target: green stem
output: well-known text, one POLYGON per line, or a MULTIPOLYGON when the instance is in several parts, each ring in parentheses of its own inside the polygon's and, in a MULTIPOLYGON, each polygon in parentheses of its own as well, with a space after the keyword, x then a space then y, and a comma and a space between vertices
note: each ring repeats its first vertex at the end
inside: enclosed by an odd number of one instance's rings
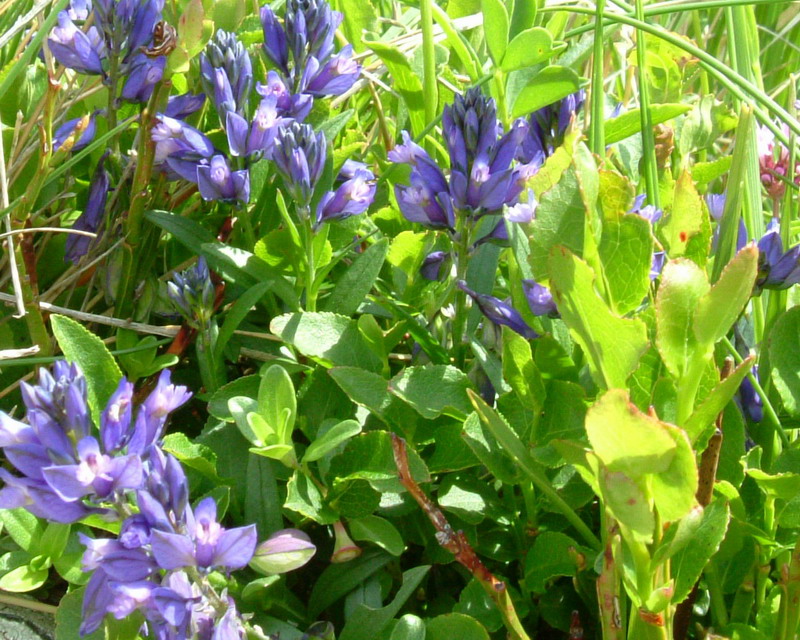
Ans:
POLYGON ((306 311, 312 312, 316 311, 316 291, 315 287, 316 269, 316 260, 314 248, 314 235, 313 224, 309 215, 304 217, 303 232, 306 254, 306 275, 305 279, 306 303, 306 311))
POLYGON ((125 223, 125 240, 122 250, 121 276, 117 292, 116 307, 118 317, 129 318, 133 311, 134 301, 133 295, 137 279, 136 253, 143 239, 143 231, 145 207, 149 195, 148 188, 153 167, 155 144, 152 139, 151 132, 156 120, 156 115, 166 102, 171 85, 170 80, 163 80, 157 84, 149 101, 142 114, 140 122, 137 162, 131 188, 132 197, 125 223))
MULTIPOLYGON (((458 210, 456 214, 455 254, 456 274, 456 283, 466 281, 466 277, 469 258, 471 223, 468 212, 458 210)), ((464 333, 467 313, 466 304, 466 293, 456 286, 454 290, 455 302, 455 313, 452 324, 452 345, 455 357, 456 366, 463 367, 464 353, 464 333)))
POLYGON ((499 69, 496 69, 494 75, 493 82, 494 86, 494 90, 498 112, 498 117, 505 128, 509 123, 509 116, 506 95, 506 76, 504 72, 499 69))
POLYGON ((426 125, 433 122, 436 116, 438 103, 435 58, 435 46, 433 32, 432 0, 420 0, 420 8, 423 60, 423 93, 426 125))
MULTIPOLYGON (((652 118, 650 111, 650 101, 648 83, 646 75, 647 65, 646 60, 646 45, 643 30, 638 30, 636 36, 636 49, 638 69, 640 114, 642 142, 642 158, 648 201, 657 208, 660 208, 660 199, 658 174, 652 118)), ((636 19, 644 23, 643 0, 636 0, 636 19)), ((602 10, 598 9, 598 13, 602 10)))
POLYGON ((723 593, 722 586, 716 566, 713 560, 706 565, 704 571, 705 579, 709 590, 711 615, 715 625, 722 627, 728 625, 728 616, 723 593))
POLYGON ((603 29, 603 13, 605 6, 605 0, 597 0, 596 11, 592 69, 590 139, 591 150, 602 159, 605 155, 604 123, 605 113, 605 96, 603 91, 604 69, 604 45, 605 39, 603 29))

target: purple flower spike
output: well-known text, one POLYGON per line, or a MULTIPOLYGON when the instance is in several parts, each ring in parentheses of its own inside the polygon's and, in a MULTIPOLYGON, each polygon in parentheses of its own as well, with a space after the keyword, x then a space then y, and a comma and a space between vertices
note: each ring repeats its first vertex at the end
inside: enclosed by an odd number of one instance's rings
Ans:
POLYGON ((132 61, 128 77, 121 93, 121 99, 131 102, 144 103, 150 99, 155 86, 162 78, 166 63, 166 56, 160 56, 154 59, 143 54, 139 54, 132 61))
POLYGON ((289 75, 288 59, 289 55, 286 39, 286 35, 283 28, 278 21, 274 13, 270 7, 266 5, 260 9, 260 18, 264 35, 264 49, 267 55, 274 64, 287 76, 289 75))
POLYGON ((200 57, 201 78, 206 95, 213 96, 221 124, 225 125, 227 113, 233 111, 242 115, 246 111, 252 84, 252 64, 248 52, 235 34, 218 29, 200 57))
POLYGON ((238 114, 228 111, 226 128, 231 155, 239 156, 262 155, 266 157, 271 157, 278 129, 290 123, 292 119, 281 116, 277 107, 277 97, 269 96, 262 100, 254 115, 252 124, 248 125, 247 121, 238 114))
MULTIPOLYGON (((103 221, 110 184, 110 176, 103 166, 108 153, 107 151, 101 158, 96 169, 91 183, 87 202, 83 212, 73 223, 72 229, 94 233, 98 231, 103 221)), ((93 240, 89 237, 75 234, 71 234, 67 237, 65 252, 65 260, 77 264, 87 252, 93 240)))
POLYGON ((205 259, 200 257, 195 266, 173 276, 173 280, 167 284, 167 293, 173 303, 180 313, 194 328, 201 329, 206 328, 213 314, 214 308, 215 289, 211 279, 209 270, 205 259))
POLYGON ((315 188, 322 174, 327 157, 327 142, 323 133, 316 133, 309 125, 302 125, 295 122, 288 126, 279 129, 275 141, 272 159, 283 179, 288 191, 300 210, 307 210, 315 188))
POLYGON ((122 378, 117 388, 109 400, 107 405, 102 414, 100 430, 103 447, 106 452, 112 452, 122 448, 127 444, 132 418, 133 384, 122 378))
POLYGON ((197 566, 204 569, 216 567, 232 570, 244 567, 253 556, 257 539, 255 525, 225 530, 216 520, 216 504, 213 498, 206 498, 198 506, 194 513, 194 526, 188 525, 187 536, 155 530, 151 542, 154 556, 161 569, 172 570, 187 566, 197 566))
POLYGON ((192 182, 197 182, 197 166, 206 162, 214 153, 214 147, 210 140, 198 130, 182 121, 162 114, 157 114, 157 123, 153 128, 151 136, 155 144, 154 164, 175 177, 179 177, 192 182))
POLYGON ((374 173, 365 168, 356 168, 349 179, 345 180, 334 192, 328 192, 321 200, 317 208, 316 217, 316 227, 327 221, 342 219, 365 212, 373 202, 376 190, 374 173))
POLYGON ((53 147, 56 151, 71 139, 69 150, 75 152, 85 148, 94 138, 96 133, 96 111, 94 113, 67 121, 56 130, 53 136, 53 147))
POLYGON ((84 74, 104 75, 101 59, 105 53, 102 41, 96 28, 91 27, 86 34, 74 24, 66 11, 61 11, 58 17, 58 26, 54 27, 48 41, 48 45, 54 57, 64 66, 84 74))
POLYGON ((474 300, 483 314, 485 316, 495 324, 507 326, 527 339, 532 339, 540 336, 529 327, 520 314, 513 307, 493 296, 485 294, 479 294, 468 287, 464 281, 458 281, 457 286, 474 300))
POLYGON ((531 279, 522 280, 523 288, 530 310, 534 315, 539 316, 559 317, 559 313, 551 292, 548 287, 542 285, 531 279))
POLYGON ((400 211, 406 219, 432 229, 444 229, 453 230, 455 225, 455 215, 451 199, 448 192, 435 193, 422 182, 420 177, 412 172, 411 178, 413 183, 409 186, 395 185, 395 194, 400 211))
POLYGON ((211 158, 209 165, 197 165, 197 183, 202 197, 206 200, 220 200, 224 202, 233 202, 237 201, 247 203, 250 195, 249 172, 245 170, 231 172, 226 159, 220 155, 216 155, 211 158))
POLYGON ((187 402, 192 395, 185 386, 178 386, 171 383, 171 372, 165 368, 160 374, 156 388, 150 394, 138 411, 132 436, 127 448, 130 453, 143 454, 149 450, 151 446, 160 439, 168 415, 187 402))

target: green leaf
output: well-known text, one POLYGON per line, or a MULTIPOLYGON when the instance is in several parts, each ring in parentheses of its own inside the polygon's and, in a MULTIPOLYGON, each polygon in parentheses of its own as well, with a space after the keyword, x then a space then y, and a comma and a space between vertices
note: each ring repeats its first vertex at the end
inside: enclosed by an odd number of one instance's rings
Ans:
POLYGON ((244 0, 214 0, 213 8, 211 14, 213 22, 217 29, 223 29, 230 32, 237 32, 237 30, 248 13, 246 4, 244 0))
POLYGON ((474 454, 494 477, 509 485, 518 484, 521 477, 513 461, 500 445, 489 429, 484 424, 476 412, 472 412, 463 423, 462 437, 474 454))
POLYGON ((372 640, 380 635, 420 584, 431 566, 418 566, 403 572, 403 582, 391 603, 384 607, 375 609, 361 603, 350 615, 345 626, 339 636, 338 640, 372 640))
POLYGON ((373 542, 394 556, 400 556, 405 548, 405 544, 401 535, 391 522, 378 516, 370 515, 362 518, 349 520, 350 531, 352 538, 356 540, 373 542))
POLYGON ((42 555, 50 558, 54 560, 61 556, 67 544, 71 530, 71 525, 54 522, 49 522, 38 544, 38 552, 42 555))
POLYGON ((536 65, 554 56, 565 48, 566 43, 558 43, 554 47, 552 35, 546 29, 539 27, 533 27, 518 33, 509 43, 500 65, 502 71, 508 72, 536 65))
POLYGON ((769 335, 769 359, 772 366, 772 379, 780 395, 787 412, 794 416, 800 415, 800 306, 790 309, 778 317, 773 329, 769 335))
POLYGON ((322 525, 331 524, 338 519, 338 514, 325 505, 319 489, 302 471, 297 470, 287 483, 287 495, 284 508, 309 518, 322 525))
POLYGON ((397 621, 389 640, 425 640, 426 630, 424 620, 413 614, 406 614, 397 621))
POLYGON ((291 444, 291 437, 295 422, 297 410, 296 397, 294 386, 288 372, 280 365, 276 364, 269 367, 263 372, 258 394, 258 407, 260 415, 277 435, 277 442, 268 444, 291 444))
POLYGON ((525 565, 525 584, 535 593, 541 594, 546 591, 548 581, 552 578, 559 576, 576 576, 579 566, 579 555, 583 553, 577 542, 563 533, 551 531, 545 531, 536 537, 533 545, 526 558, 525 565))
POLYGON ((348 316, 355 312, 371 290, 379 274, 385 260, 388 250, 388 240, 385 238, 372 245, 358 257, 337 281, 331 294, 324 302, 323 310, 337 313, 348 316))
MULTIPOLYGON (((344 451, 333 458, 327 476, 341 480, 348 479, 366 479, 376 490, 397 493, 405 491, 398 478, 398 474, 394 459, 391 436, 389 432, 376 430, 363 433, 350 439, 344 451)), ((414 450, 408 447, 409 466, 412 476, 417 483, 430 482, 430 475, 424 462, 414 450)))
POLYGON ((321 458, 344 442, 361 432, 362 428, 360 424, 354 420, 346 420, 337 424, 327 431, 320 437, 316 439, 310 444, 305 453, 302 460, 303 463, 313 462, 321 458))
POLYGON ((503 355, 502 360, 503 376, 523 405, 535 415, 540 413, 544 405, 546 394, 544 383, 540 372, 533 359, 530 343, 520 335, 504 327, 503 332, 503 355))
POLYGON ((262 298, 271 287, 271 282, 262 282, 254 285, 245 291, 234 303, 226 313, 225 320, 217 336, 216 343, 214 349, 214 361, 221 361, 226 346, 236 330, 254 305, 262 298))
POLYGON ((414 72, 406 55, 401 50, 394 46, 383 42, 363 40, 364 45, 368 46, 381 60, 386 66, 392 78, 394 87, 402 97, 408 109, 412 131, 415 136, 420 134, 426 125, 425 118, 425 109, 423 89, 420 79, 414 72))
MULTIPOLYGON (((636 134, 641 131, 641 118, 640 109, 635 108, 605 122, 605 142, 609 145, 618 142, 636 134)), ((654 126, 666 122, 691 110, 692 105, 666 103, 668 104, 656 104, 649 107, 651 121, 654 126)))
POLYGON ((342 25, 347 41, 352 44, 356 52, 362 52, 365 48, 363 41, 363 35, 364 31, 372 31, 376 29, 378 18, 378 14, 371 0, 337 0, 337 7, 344 17, 342 25))
POLYGON ((751 296, 758 270, 759 249, 752 244, 740 250, 725 267, 719 279, 699 301, 695 311, 693 324, 695 337, 701 344, 712 345, 727 334, 749 300, 751 296))
POLYGON ((800 474, 794 473, 784 473, 768 474, 760 469, 755 468, 747 469, 746 474, 750 476, 767 495, 773 498, 779 498, 788 501, 796 497, 800 492, 800 474))
POLYGON ((699 346, 693 328, 693 318, 700 301, 710 289, 706 274, 693 262, 685 258, 669 261, 663 270, 656 300, 656 345, 663 361, 670 373, 678 379, 683 378, 698 355, 699 346))
POLYGON ((315 583, 308 601, 308 617, 315 620, 320 613, 352 591, 356 587, 393 560, 393 556, 381 550, 368 550, 358 558, 342 564, 332 564, 326 568, 318 578, 315 583))
POLYGON ((675 456, 677 445, 666 428, 666 424, 639 411, 629 400, 627 391, 620 389, 612 389, 604 394, 588 411, 586 417, 586 430, 588 438, 597 456, 612 471, 620 471, 633 478, 648 474, 666 471, 675 456))
MULTIPOLYGON (((529 260, 534 274, 541 280, 550 275, 548 260, 552 249, 557 246, 564 246, 579 256, 583 251, 586 210, 581 198, 578 182, 574 168, 570 168, 554 174, 555 185, 542 192, 536 192, 539 199, 535 219, 531 222, 530 243, 531 254, 529 260)), ((556 158, 560 150, 565 157, 567 153, 562 146, 552 158, 556 158)), ((548 161, 537 177, 550 166, 548 161)), ((567 162, 572 160, 567 156, 567 162)))
POLYGON ((688 172, 683 172, 675 184, 671 212, 658 227, 658 235, 670 258, 686 256, 701 266, 705 264, 710 247, 711 233, 709 218, 702 200, 697 191, 691 176, 688 172))
POLYGON ((268 535, 284 527, 281 509, 281 499, 273 469, 274 461, 252 454, 248 454, 247 464, 241 466, 246 468, 246 491, 244 497, 244 521, 256 524, 260 540, 266 539, 268 535))
POLYGON ((33 556, 39 555, 41 551, 39 545, 45 531, 45 524, 24 508, 0 509, 0 515, 5 531, 19 547, 28 552, 33 556))
MULTIPOLYGON (((438 426, 435 432, 435 449, 433 454, 428 458, 427 462, 429 469, 432 473, 437 473, 461 470, 467 468, 478 466, 480 462, 462 437, 462 428, 466 436, 466 431, 461 424, 455 423, 454 424, 438 426)), ((471 417, 477 420, 477 416, 473 413, 467 420, 471 417)))
POLYGON ((484 32, 488 50, 495 64, 499 66, 505 55, 509 34, 509 19, 508 12, 502 0, 481 0, 481 7, 483 15, 483 22, 484 32))
POLYGON ((622 472, 613 472, 601 467, 598 478, 601 495, 606 507, 612 515, 628 531, 635 541, 648 544, 652 543, 655 524, 655 515, 640 484, 622 472))
POLYGON ((650 285, 649 275, 652 261, 653 243, 650 225, 647 220, 635 214, 623 215, 616 219, 606 220, 603 224, 601 241, 598 249, 612 309, 617 314, 624 315, 636 309, 647 295, 650 285))
POLYGON ((329 142, 332 142, 341 131, 342 131, 352 118, 355 112, 351 109, 349 109, 336 115, 328 118, 316 128, 317 130, 325 134, 329 142))
POLYGON ((550 65, 531 78, 526 85, 519 93, 514 101, 512 111, 512 118, 525 116, 543 107, 558 101, 580 89, 580 80, 577 74, 569 68, 554 65, 550 65))
POLYGON ((336 479, 333 483, 333 487, 329 492, 327 498, 327 504, 341 516, 350 519, 356 519, 370 516, 380 506, 381 494, 373 488, 368 481, 360 479, 352 479, 340 480, 336 479))
POLYGON ((755 362, 755 356, 750 356, 743 361, 728 377, 721 381, 695 410, 683 426, 691 441, 701 451, 707 443, 707 439, 712 433, 717 416, 722 412, 733 397, 755 362))
POLYGON ((663 522, 675 521, 683 517, 696 503, 695 497, 698 486, 698 472, 694 453, 686 433, 680 428, 664 423, 664 427, 673 439, 676 446, 675 453, 667 469, 653 475, 650 486, 655 505, 663 522))
POLYGON ((641 356, 648 347, 646 326, 640 319, 623 319, 612 313, 594 290, 594 275, 589 266, 565 248, 557 247, 551 252, 550 259, 551 288, 560 313, 575 340, 580 344, 587 356, 594 379, 603 388, 625 388, 627 378, 637 367, 641 356))
POLYGON ((105 636, 103 626, 91 634, 84 636, 79 635, 79 629, 83 621, 82 606, 85 588, 81 587, 68 593, 61 598, 55 617, 56 628, 55 633, 55 640, 103 640, 105 636))
POLYGON ((15 593, 22 593, 32 591, 43 585, 47 579, 49 574, 49 570, 45 568, 35 570, 27 564, 14 569, 0 577, 0 588, 4 591, 15 593))
POLYGON ((172 454, 185 466, 195 469, 208 478, 216 482, 220 480, 216 472, 216 455, 208 446, 192 442, 183 432, 174 432, 166 435, 163 439, 162 447, 164 451, 172 454))
POLYGON ((395 396, 389 393, 388 387, 389 381, 377 374, 355 367, 335 367, 329 370, 329 374, 352 401, 368 409, 381 420, 388 425, 399 429, 406 433, 413 433, 414 426, 418 415, 410 406, 395 396))
POLYGON ((704 509, 702 519, 699 525, 692 533, 691 538, 679 552, 673 557, 671 562, 672 574, 675 579, 673 603, 680 603, 688 596, 709 561, 719 547, 726 533, 730 516, 729 508, 727 502, 722 499, 718 499, 704 509))
POLYGON ((228 402, 235 397, 244 397, 249 399, 256 398, 261 378, 257 375, 249 375, 238 378, 223 386, 214 393, 209 402, 208 407, 208 411, 213 417, 226 422, 234 422, 234 417, 228 407, 228 402))
POLYGON ((485 628, 478 621, 471 617, 460 613, 451 613, 438 616, 427 622, 425 640, 452 640, 456 638, 459 640, 489 640, 489 636, 485 628))
POLYGON ((415 366, 404 369, 389 382, 389 390, 409 404, 426 419, 433 419, 443 414, 463 420, 470 411, 470 404, 466 394, 469 384, 466 374, 451 365, 429 365, 415 366))
POLYGON ((99 424, 100 416, 108 400, 116 389, 122 374, 113 357, 100 339, 77 322, 65 316, 54 314, 51 317, 51 324, 54 335, 67 360, 77 364, 81 369, 86 379, 88 395, 88 402, 95 423, 99 424))
POLYGON ((382 370, 381 360, 373 353, 358 330, 356 321, 344 316, 326 312, 303 312, 274 317, 270 325, 271 331, 294 346, 304 355, 313 358, 324 366, 329 367, 335 365, 359 367, 376 373, 382 370))

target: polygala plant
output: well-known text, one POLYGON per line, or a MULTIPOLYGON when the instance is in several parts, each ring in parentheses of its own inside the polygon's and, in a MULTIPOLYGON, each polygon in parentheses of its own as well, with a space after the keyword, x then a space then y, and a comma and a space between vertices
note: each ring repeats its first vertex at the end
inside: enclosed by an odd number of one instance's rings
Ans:
POLYGON ((11 0, 0 4, 0 301, 0 578, 0 637, 15 637, 21 627, 63 640, 794 640, 800 636, 800 126, 800 18, 789 0, 563 1, 539 0, 11 0))

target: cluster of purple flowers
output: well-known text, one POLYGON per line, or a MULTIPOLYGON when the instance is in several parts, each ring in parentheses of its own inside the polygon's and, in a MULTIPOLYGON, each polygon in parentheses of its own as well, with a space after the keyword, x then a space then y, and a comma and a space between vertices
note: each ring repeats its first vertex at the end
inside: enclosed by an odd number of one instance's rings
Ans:
MULTIPOLYGON (((311 215, 311 205, 327 161, 327 142, 323 133, 314 131, 309 125, 293 123, 279 131, 276 139, 273 160, 301 219, 308 219, 311 215)), ((342 166, 334 183, 335 190, 325 192, 318 201, 314 212, 313 225, 315 229, 325 222, 345 218, 365 212, 373 201, 376 189, 374 174, 362 163, 347 159, 342 166)))
MULTIPOLYGON (((537 204, 534 194, 525 188, 527 181, 538 171, 546 156, 552 152, 553 135, 545 136, 545 117, 552 119, 556 114, 561 136, 583 100, 581 93, 538 111, 529 120, 517 119, 507 133, 498 120, 494 101, 482 95, 480 88, 472 88, 444 109, 442 125, 450 162, 449 176, 443 171, 426 151, 403 132, 403 143, 391 150, 388 157, 392 162, 411 165, 409 185, 395 185, 395 195, 400 210, 406 219, 431 229, 444 230, 456 241, 460 235, 458 216, 464 216, 467 225, 474 225, 484 215, 498 215, 499 219, 491 231, 475 243, 491 242, 506 244, 509 239, 507 223, 529 223, 534 217, 537 204)), ((508 326, 525 337, 537 337, 535 333, 511 305, 493 296, 472 291, 462 280, 456 284, 475 302, 486 317, 496 324, 508 326)), ((555 317, 558 313, 549 289, 533 280, 523 282, 527 302, 533 315, 555 317)), ((451 259, 449 252, 435 251, 424 260, 422 275, 431 281, 446 277, 451 259)))
POLYGON ((119 61, 119 76, 126 78, 120 97, 124 100, 135 102, 144 102, 148 100, 156 83, 161 80, 166 64, 166 57, 162 55, 149 55, 145 53, 153 42, 154 27, 161 19, 163 0, 93 0, 73 0, 68 10, 62 11, 58 17, 58 25, 54 27, 48 40, 48 46, 54 57, 64 66, 82 74, 100 75, 106 83, 114 80, 109 75, 110 60, 119 61), (92 25, 84 31, 76 22, 83 23, 91 18, 92 25))
POLYGON ((162 372, 156 387, 134 412, 133 385, 123 378, 102 412, 98 436, 93 435, 85 379, 77 366, 61 361, 55 364, 53 374, 42 368, 37 385, 22 384, 22 395, 27 410, 25 423, 0 412, 0 446, 19 476, 0 468, 5 485, 0 491, 0 509, 23 507, 40 517, 63 523, 75 522, 92 513, 124 518, 117 538, 94 539, 80 535, 87 549, 83 558, 84 570, 93 572, 84 595, 82 635, 97 630, 108 613, 120 620, 138 610, 143 614, 149 632, 153 638, 223 640, 239 640, 245 633, 232 599, 216 593, 204 577, 212 568, 228 571, 246 566, 254 554, 257 539, 254 525, 225 530, 218 522, 215 500, 207 498, 193 509, 189 503, 187 479, 178 460, 160 449, 160 441, 168 416, 192 396, 184 387, 171 384, 169 371, 162 372), (138 512, 131 512, 131 496, 135 494, 138 512))
POLYGON ((207 263, 204 257, 200 257, 194 266, 181 273, 175 273, 172 280, 167 283, 167 293, 172 303, 189 325, 196 329, 201 330, 207 327, 214 312, 215 290, 207 263))
MULTIPOLYGON (((234 34, 218 30, 200 58, 201 77, 205 91, 211 97, 227 138, 229 154, 241 168, 232 170, 232 161, 215 148, 207 137, 176 117, 161 116, 152 134, 156 144, 156 163, 173 177, 178 176, 196 183, 203 199, 247 203, 250 195, 249 171, 244 166, 263 157, 274 159, 293 195, 301 193, 300 210, 309 205, 314 184, 319 180, 326 158, 325 138, 302 124, 311 110, 314 98, 339 95, 348 90, 359 77, 360 67, 352 58, 351 46, 335 52, 334 34, 343 17, 323 0, 288 0, 282 25, 269 7, 262 8, 261 15, 265 41, 264 50, 275 67, 267 73, 266 83, 256 83, 255 90, 261 99, 251 114, 249 105, 253 84, 252 62, 246 49, 234 34)), ((317 214, 317 223, 363 212, 372 200, 374 176, 365 168, 342 180, 349 185, 327 195, 317 214)))

